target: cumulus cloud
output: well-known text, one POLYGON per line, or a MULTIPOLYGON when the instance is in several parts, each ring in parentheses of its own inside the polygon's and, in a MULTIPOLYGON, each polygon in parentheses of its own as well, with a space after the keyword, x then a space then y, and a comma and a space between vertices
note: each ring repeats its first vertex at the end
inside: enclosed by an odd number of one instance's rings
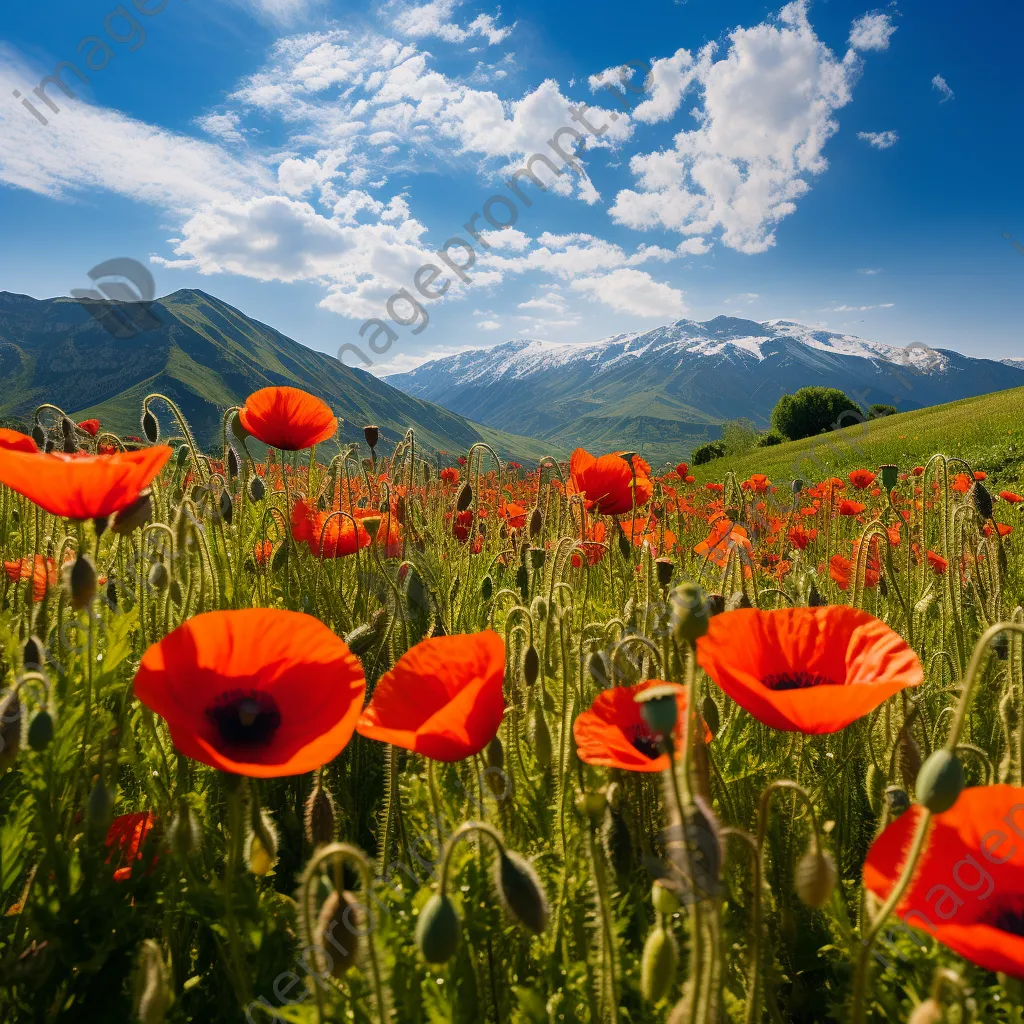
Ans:
POLYGON ((887 309, 895 307, 893 302, 871 305, 840 305, 821 310, 825 312, 840 312, 867 311, 877 309, 887 309))
POLYGON ((623 267, 609 273, 578 278, 572 281, 571 288, 619 312, 645 317, 669 318, 680 316, 687 311, 683 292, 666 284, 655 281, 647 272, 623 267))
POLYGON ((871 13, 863 16, 853 23, 849 39, 849 44, 852 49, 862 51, 883 51, 888 49, 891 37, 896 30, 895 26, 888 15, 883 13, 871 13))
POLYGON ((478 321, 476 326, 480 329, 490 331, 499 330, 501 326, 500 322, 492 319, 478 321))
POLYGON ((899 140, 899 134, 894 130, 887 130, 880 132, 858 132, 858 138, 869 143, 873 147, 882 150, 890 148, 896 145, 899 140))
POLYGON ((941 74, 936 74, 931 81, 932 87, 938 91, 942 97, 940 102, 945 102, 954 98, 954 93, 941 74))
POLYGON ((665 228, 687 235, 704 235, 718 230, 725 245, 746 253, 761 253, 775 244, 775 225, 796 210, 796 201, 810 189, 809 178, 826 170, 825 143, 839 129, 833 113, 848 103, 862 62, 852 49, 840 60, 819 40, 808 20, 806 0, 798 0, 784 7, 777 18, 751 28, 738 28, 730 34, 728 51, 720 61, 703 56, 695 62, 691 84, 702 90, 702 106, 695 111, 699 127, 677 133, 672 148, 634 156, 629 164, 638 188, 620 190, 610 211, 614 221, 636 229, 665 228))
POLYGON ((414 38, 436 37, 450 43, 463 43, 476 36, 483 37, 490 46, 501 43, 510 35, 515 26, 499 27, 493 15, 480 14, 463 27, 452 22, 454 12, 460 4, 460 0, 433 0, 425 5, 402 7, 393 19, 392 26, 399 35, 414 38))

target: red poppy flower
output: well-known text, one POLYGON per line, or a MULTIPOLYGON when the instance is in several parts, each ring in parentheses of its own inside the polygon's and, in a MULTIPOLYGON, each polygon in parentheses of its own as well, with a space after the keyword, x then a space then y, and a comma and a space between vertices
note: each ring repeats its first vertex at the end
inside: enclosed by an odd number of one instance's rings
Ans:
POLYGON ((729 555, 733 548, 740 548, 740 558, 748 562, 753 550, 745 528, 734 524, 730 519, 722 518, 715 522, 708 537, 694 547, 694 553, 700 556, 706 556, 708 560, 720 568, 724 568, 727 564, 729 555))
MULTIPOLYGON (((677 718, 675 733, 677 757, 683 753, 682 741, 687 705, 686 688, 678 684, 667 684, 660 680, 647 680, 637 685, 612 687, 599 693, 589 710, 580 714, 572 727, 579 759, 588 764, 641 772, 660 772, 669 766, 668 756, 660 751, 641 715, 640 706, 634 699, 637 694, 653 686, 671 685, 676 692, 677 718)), ((712 736, 705 726, 705 741, 710 742, 712 736)))
MULTIPOLYGON (((1013 532, 1013 528, 1011 525, 1003 523, 998 523, 996 524, 1000 538, 1001 537, 1006 536, 1013 532)), ((993 532, 992 528, 990 524, 986 524, 983 528, 983 532, 986 537, 991 536, 993 532)))
POLYGON ((987 479, 987 473, 983 471, 975 471, 973 475, 975 481, 983 481, 987 479))
POLYGON ((866 469, 856 469, 848 474, 848 478, 855 489, 862 490, 870 486, 876 480, 876 474, 866 469))
POLYGON ((456 514, 453 524, 452 529, 453 534, 459 542, 464 542, 468 539, 473 522, 473 513, 470 508, 456 514))
POLYGON ((349 742, 362 706, 366 680, 359 660, 329 628, 311 616, 278 608, 206 612, 190 619, 145 652, 134 685, 136 697, 167 721, 175 747, 184 755, 227 772, 254 777, 276 777, 310 772, 335 758, 349 742))
MULTIPOLYGON (((1024 802, 1024 789, 1004 784, 965 788, 951 809, 933 817, 929 836, 908 889, 894 911, 910 926, 929 932, 936 940, 978 966, 1020 978, 1024 976, 1024 845, 1020 841, 1022 823, 1019 812, 1024 802)), ((864 886, 884 901, 901 873, 923 809, 916 804, 890 824, 872 846, 863 867, 864 886)))
POLYGON ((632 457, 633 467, 617 453, 595 457, 582 448, 578 448, 573 451, 570 462, 571 486, 570 493, 578 493, 584 496, 586 509, 596 508, 602 514, 611 516, 624 514, 634 508, 634 469, 635 473, 635 507, 640 508, 649 501, 653 493, 649 464, 639 454, 632 457))
POLYGON ((94 418, 82 421, 77 424, 80 429, 91 436, 95 437, 98 433, 100 428, 100 421, 94 418))
POLYGON ((748 481, 744 481, 744 484, 749 484, 749 489, 758 494, 766 493, 772 483, 765 474, 752 474, 748 481))
POLYGON ((907 686, 918 686, 924 679, 917 655, 895 631, 866 612, 846 606, 823 606, 811 608, 796 607, 772 611, 744 609, 713 616, 707 634, 697 641, 698 663, 724 692, 763 723, 777 729, 814 734, 836 732, 867 713, 907 686))
POLYGON ((460 474, 459 470, 453 467, 446 467, 440 471, 440 478, 444 483, 454 485, 460 480, 460 474))
MULTIPOLYGON (((839 554, 831 556, 829 567, 829 572, 831 577, 842 591, 847 591, 852 582, 855 569, 855 561, 839 554)), ((869 590, 877 586, 880 578, 880 566, 876 559, 869 556, 865 571, 865 585, 869 590)))
POLYGON ((709 482, 706 486, 707 489, 714 492, 721 493, 724 489, 724 485, 719 483, 713 482, 709 482))
MULTIPOLYGON (((120 866, 113 871, 113 880, 120 882, 125 881, 131 876, 134 863, 142 860, 141 848, 155 821, 155 817, 151 811, 119 815, 111 824, 104 844, 111 850, 106 859, 106 863, 110 864, 116 853, 120 866)), ((154 854, 150 866, 150 871, 158 859, 154 854)))
POLYGON ((526 526, 527 510, 522 506, 514 503, 510 503, 502 509, 502 515, 506 518, 509 528, 514 529, 522 529, 526 526))
POLYGON ((437 761, 458 761, 480 752, 496 735, 504 713, 503 683, 505 667, 505 648, 500 636, 489 629, 476 634, 435 637, 420 642, 404 654, 390 671, 381 678, 355 729, 362 735, 411 750, 437 761))
POLYGON ((109 455, 42 453, 37 450, 33 449, 0 447, 0 482, 26 497, 51 514, 72 519, 104 518, 130 505, 158 474, 173 452, 169 446, 157 446, 109 455))
POLYGON ((818 530, 816 528, 808 530, 798 524, 789 531, 788 537, 792 545, 798 549, 803 550, 812 542, 816 539, 818 530))
POLYGON ((38 453, 37 445, 32 437, 7 428, 0 428, 0 449, 33 453, 38 453))
POLYGON ((838 508, 838 512, 840 516, 854 517, 863 513, 866 507, 864 504, 848 499, 844 499, 840 504, 838 508))
POLYGON ((587 540, 580 542, 579 547, 572 552, 571 563, 573 567, 580 568, 583 564, 583 557, 585 557, 589 565, 594 566, 602 560, 607 550, 603 543, 606 537, 606 530, 604 522, 599 521, 588 525, 585 532, 587 540))
POLYGON ((259 440, 275 448, 292 451, 306 449, 331 438, 337 430, 337 420, 329 406, 318 398, 300 389, 289 387, 269 387, 257 391, 248 397, 238 416, 244 429, 259 440))
MULTIPOLYGON (((627 538, 631 538, 634 546, 641 547, 646 541, 656 555, 660 550, 662 537, 658 521, 654 516, 638 518, 634 521, 628 518, 622 523, 623 533, 627 538)), ((676 537, 673 531, 666 529, 664 533, 664 541, 663 550, 670 551, 676 542, 676 537)))
POLYGON ((928 550, 926 556, 929 564, 935 574, 939 576, 944 575, 948 568, 948 563, 946 559, 933 550, 928 550))
POLYGON ((1000 491, 999 498, 1012 504, 1016 504, 1024 501, 1024 496, 1007 490, 1000 491))
POLYGON ((37 554, 32 557, 23 557, 16 560, 3 562, 3 567, 9 579, 15 583, 22 581, 32 580, 32 599, 35 603, 44 599, 48 587, 57 586, 57 572, 55 562, 51 559, 37 554))
POLYGON ((257 566, 263 567, 269 562, 273 551, 273 542, 268 539, 263 541, 257 541, 253 550, 253 557, 257 566))
POLYGON ((676 466, 676 473, 680 478, 685 480, 689 473, 689 467, 687 463, 682 462, 676 466))
POLYGON ((922 476, 926 468, 922 466, 915 466, 912 471, 912 475, 917 476, 922 476))
POLYGON ((950 485, 953 491, 964 494, 969 490, 972 485, 970 477, 965 473, 958 473, 950 485))

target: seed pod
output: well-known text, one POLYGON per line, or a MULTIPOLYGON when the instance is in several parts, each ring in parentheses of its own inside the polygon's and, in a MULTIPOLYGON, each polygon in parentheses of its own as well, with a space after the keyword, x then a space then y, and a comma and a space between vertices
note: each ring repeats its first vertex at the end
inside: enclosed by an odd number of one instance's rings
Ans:
POLYGON ((907 1024, 942 1024, 947 1020, 947 1016, 941 1003, 934 998, 928 998, 916 1006, 911 1014, 907 1019, 907 1024))
POLYGON ((349 892, 339 892, 335 890, 328 897, 323 904, 318 915, 314 939, 321 968, 340 980, 346 972, 357 963, 362 944, 363 924, 360 906, 349 892))
POLYGON ((145 489, 134 502, 117 512, 112 521, 110 527, 115 534, 126 535, 146 525, 152 518, 151 490, 145 489))
POLYGON ((159 944, 154 939, 146 939, 141 943, 132 984, 132 1006, 134 1018, 143 1024, 162 1024, 171 1001, 171 996, 167 970, 159 944))
POLYGON ((456 511, 461 512, 467 510, 472 502, 473 498, 473 492, 470 484, 466 481, 460 489, 456 501, 456 511))
POLYGON ((165 565, 160 561, 156 561, 151 566, 147 578, 149 587, 157 591, 162 591, 167 585, 169 581, 169 574, 165 565))
POLYGON ((527 686, 531 687, 536 683, 539 673, 540 662, 538 653, 532 643, 526 650, 523 663, 523 675, 527 686))
POLYGON ((97 588, 97 576, 92 560, 87 554, 79 553, 68 574, 68 588, 70 592, 70 602, 73 609, 79 610, 87 606, 95 595, 97 588))
POLYGON ((263 876, 269 873, 277 862, 278 841, 277 834, 273 821, 268 812, 264 810, 253 823, 253 830, 250 837, 247 858, 249 870, 254 875, 263 876))
POLYGON ((535 705, 534 710, 533 735, 533 751, 535 759, 540 766, 545 768, 550 765, 552 754, 552 737, 543 713, 542 703, 538 701, 535 705))
POLYGON ((306 840, 314 847, 330 843, 334 839, 336 815, 335 803, 331 794, 318 783, 314 788, 305 804, 304 825, 306 840))
POLYGON ((253 474, 248 483, 248 488, 250 499, 254 502, 260 502, 264 497, 266 492, 266 488, 262 478, 257 474, 253 474))
POLYGON ((890 814, 893 818, 898 817, 908 810, 910 805, 909 798, 906 791, 896 786, 888 786, 885 791, 884 796, 890 814))
POLYGON ((448 961, 454 953, 458 945, 461 929, 461 923, 454 906, 446 894, 434 893, 419 913, 415 934, 416 941, 424 960, 429 963, 438 964, 448 961))
POLYGON ((379 440, 379 428, 375 425, 368 425, 363 428, 364 438, 371 452, 376 448, 379 440))
POLYGON ((974 506, 981 517, 986 520, 992 519, 993 515, 993 502, 990 494, 985 486, 980 481, 976 481, 974 485, 972 494, 974 506))
POLYGON ((540 934, 546 928, 548 917, 548 906, 543 888, 535 869, 524 857, 513 851, 503 851, 498 858, 496 874, 497 888, 508 911, 514 918, 535 934, 540 934))
POLYGON ((677 642, 689 641, 693 642, 707 633, 710 615, 705 593, 696 583, 684 582, 671 591, 669 598, 672 609, 672 623, 673 635, 677 642))
POLYGON ((702 703, 701 715, 708 729, 711 733, 712 737, 717 736, 720 726, 720 716, 718 706, 710 695, 705 697, 702 703))
POLYGON ((935 814, 940 814, 952 808, 964 787, 964 775, 962 766, 955 754, 944 747, 934 751, 923 764, 916 778, 916 790, 918 802, 935 814))
POLYGON ((26 642, 23 648, 23 666, 27 669, 31 667, 41 668, 45 663, 45 650, 42 642, 38 637, 33 635, 26 642))
POLYGON ((53 719, 49 712, 45 708, 40 710, 34 715, 29 724, 27 736, 29 746, 37 752, 45 749, 53 739, 54 732, 53 719))
POLYGON ((675 728, 678 712, 676 694, 677 688, 669 684, 662 684, 650 687, 637 693, 633 700, 639 705, 640 715, 654 737, 671 737, 675 728))
POLYGON ((141 423, 144 434, 151 444, 155 444, 159 438, 159 425, 157 419, 148 408, 145 409, 141 423))
POLYGON ((806 852, 800 859, 796 867, 794 883, 797 894, 804 904, 815 909, 820 909, 829 901, 834 890, 836 878, 836 871, 831 855, 817 847, 806 852))
POLYGON ((662 557, 655 560, 658 583, 663 587, 667 587, 671 581, 674 570, 674 564, 670 558, 662 557))
POLYGON ((644 946, 641 962, 641 991, 644 999, 651 1003, 657 1004, 668 995, 675 977, 677 964, 677 950, 674 937, 659 924, 649 934, 644 946))

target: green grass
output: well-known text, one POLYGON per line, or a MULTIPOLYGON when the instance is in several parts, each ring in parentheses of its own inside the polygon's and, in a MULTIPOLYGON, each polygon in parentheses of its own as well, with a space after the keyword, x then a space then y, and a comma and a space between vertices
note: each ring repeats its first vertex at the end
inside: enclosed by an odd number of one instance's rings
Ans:
POLYGON ((884 464, 897 464, 903 472, 923 463, 937 452, 965 459, 977 469, 986 471, 994 483, 1019 481, 1024 475, 1024 387, 878 419, 814 437, 718 459, 698 468, 700 479, 719 479, 730 468, 743 478, 755 472, 765 473, 778 482, 797 478, 816 480, 829 475, 843 476, 855 467, 875 468, 884 464))

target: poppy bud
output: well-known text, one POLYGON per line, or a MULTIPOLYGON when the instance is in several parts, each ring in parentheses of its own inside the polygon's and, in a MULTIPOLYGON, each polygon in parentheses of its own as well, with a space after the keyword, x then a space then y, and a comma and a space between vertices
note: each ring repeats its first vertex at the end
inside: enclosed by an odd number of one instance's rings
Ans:
POLYGON ((576 798, 575 805, 578 812, 589 820, 591 826, 595 828, 599 826, 603 820, 608 803, 606 795, 600 791, 586 791, 576 798))
POLYGON ((152 514, 151 491, 148 489, 140 493, 136 500, 116 513, 110 527, 115 534, 126 535, 144 526, 151 520, 152 514))
POLYGON ((314 847, 331 843, 334 838, 336 815, 334 799, 319 783, 314 788, 305 804, 304 825, 306 840, 314 847))
POLYGON ((106 599, 109 607, 114 611, 118 611, 118 595, 116 581, 111 578, 108 582, 106 590, 106 599))
POLYGON ((69 419, 65 417, 61 422, 62 433, 63 437, 62 446, 64 454, 73 454, 78 451, 78 446, 75 434, 75 424, 69 419))
POLYGON ((481 596, 484 601, 490 601, 493 595, 493 580, 489 574, 484 576, 483 580, 481 582, 481 596))
POLYGON ((190 450, 187 444, 181 444, 176 452, 175 459, 176 467, 180 469, 184 466, 188 459, 190 454, 190 450))
POLYGON ((928 998, 916 1006, 911 1014, 907 1019, 907 1024, 942 1024, 947 1020, 947 1016, 941 1003, 934 998, 928 998))
POLYGON ((673 636, 677 642, 687 641, 694 642, 708 632, 709 611, 705 593, 699 585, 691 582, 684 582, 673 589, 668 598, 672 608, 672 622, 673 636))
POLYGON ((588 660, 588 671, 592 679, 602 688, 608 687, 612 677, 612 672, 609 655, 604 651, 593 651, 588 660))
POLYGON ((901 735, 900 746, 900 769, 905 786, 909 788, 914 785, 921 767, 922 760, 920 748, 913 736, 905 730, 901 735))
POLYGON ((456 502, 456 511, 461 512, 467 510, 472 502, 473 498, 473 492, 470 484, 467 482, 460 488, 456 502))
POLYGON ((792 481, 791 488, 792 494, 795 495, 799 494, 803 490, 804 483, 802 479, 797 478, 792 481))
POLYGON ((896 786, 890 786, 885 789, 884 795, 889 812, 893 818, 898 817, 908 810, 910 805, 909 798, 906 791, 896 786))
POLYGON ((540 622, 544 622, 547 617, 548 608, 546 600, 541 596, 536 596, 531 605, 531 615, 540 622))
POLYGON ((667 587, 671 581, 674 570, 674 565, 671 559, 662 557, 655 560, 658 583, 663 587, 667 587))
POLYGON ((991 649, 999 659, 1004 661, 1008 659, 1009 651, 1009 641, 1005 632, 998 634, 990 640, 989 645, 991 649))
POLYGON ((720 726, 720 716, 718 706, 710 694, 703 699, 701 713, 705 723, 712 736, 717 736, 720 726))
POLYGON ((166 965, 159 945, 154 939, 147 939, 142 942, 139 951, 132 986, 132 1005, 134 1018, 143 1024, 163 1024, 171 998, 166 965))
POLYGON ((188 858, 201 847, 202 837, 199 821, 188 804, 183 799, 169 825, 167 839, 172 850, 180 857, 188 858))
POLYGON ((796 867, 794 882, 797 894, 803 903, 811 908, 819 909, 825 905, 831 897, 835 886, 836 872, 832 857, 815 845, 815 849, 807 851, 800 859, 796 867))
POLYGON ((250 435, 242 424, 239 414, 239 410, 237 408, 232 414, 230 420, 230 425, 232 433, 243 444, 250 435))
POLYGON ((532 687, 538 678, 539 672, 539 655, 532 643, 526 650, 523 663, 523 671, 524 679, 528 687, 532 687))
POLYGON ((90 834, 98 839, 105 836, 113 817, 113 799, 102 778, 98 778, 88 796, 86 814, 86 818, 90 834))
POLYGON ((67 577, 72 609, 79 610, 87 606, 96 593, 97 587, 97 575, 91 559, 88 555, 80 553, 71 567, 67 577))
POLYGON ((368 425, 363 428, 364 438, 369 448, 373 451, 377 446, 379 439, 379 428, 375 425, 368 425))
POLYGON ((229 445, 227 455, 226 466, 229 477, 233 479, 239 475, 240 466, 238 456, 233 446, 229 445))
POLYGON ((448 961, 454 953, 458 945, 461 929, 461 923, 454 906, 446 894, 434 893, 419 913, 415 934, 417 944, 424 959, 429 963, 439 964, 448 961))
POLYGON ((533 734, 533 750, 535 759, 540 766, 545 768, 550 764, 552 755, 552 741, 550 731, 544 717, 542 703, 537 701, 534 711, 533 734))
POLYGON ((529 591, 529 578, 526 566, 522 565, 518 567, 516 574, 516 585, 521 595, 524 602, 528 599, 529 591))
POLYGON ((13 692, 0 700, 0 771, 4 770, 16 760, 21 743, 21 713, 22 709, 19 697, 13 692))
POLYGON ((42 667, 45 663, 44 647, 42 642, 37 636, 30 636, 23 648, 23 664, 26 669, 30 667, 42 667))
POLYGON ((880 473, 883 485, 887 491, 891 491, 897 486, 898 478, 898 468, 896 465, 888 464, 880 467, 880 473))
POLYGON ((497 887, 506 908, 514 918, 535 934, 543 933, 548 921, 548 906, 542 885, 534 868, 524 857, 512 851, 502 851, 499 857, 496 874, 497 887))
POLYGON ((671 890, 656 880, 652 886, 651 898, 655 911, 662 916, 669 916, 680 909, 681 903, 676 894, 671 890))
POLYGON ((823 599, 814 583, 812 582, 809 589, 808 598, 808 607, 819 607, 825 605, 827 602, 823 599))
POLYGON ((29 746, 37 752, 45 749, 52 740, 54 732, 53 719, 49 712, 45 708, 40 710, 34 715, 29 724, 27 736, 29 746))
POLYGON ((169 575, 166 566, 161 561, 156 561, 151 566, 147 578, 149 587, 157 591, 162 591, 167 585, 169 581, 169 575))
POLYGON ((258 502, 262 500, 266 492, 266 488, 262 478, 255 473, 249 480, 248 487, 250 499, 254 502, 258 502))
POLYGON ((363 923, 359 905, 348 892, 333 891, 324 902, 317 919, 314 940, 322 968, 338 980, 358 961, 363 931, 363 923))
POLYGON ((147 439, 151 444, 155 444, 159 438, 159 425, 157 419, 148 408, 145 409, 141 423, 143 431, 147 439))
POLYGON ((44 449, 47 441, 46 433, 39 422, 36 422, 32 428, 31 435, 37 446, 40 450, 44 449))
POLYGON ((544 567, 546 556, 546 549, 532 546, 529 550, 530 567, 536 571, 544 567))
POLYGON ((677 717, 676 687, 665 684, 650 687, 640 692, 634 697, 634 701, 640 705, 640 714, 653 736, 658 738, 671 737, 675 728, 677 717))
POLYGON ((534 507, 531 513, 528 525, 528 531, 531 541, 540 533, 543 526, 543 517, 539 507, 534 507))
POLYGON ((964 787, 964 775, 962 766, 955 754, 945 748, 937 749, 926 759, 917 776, 916 783, 916 790, 918 802, 935 814, 940 814, 952 808, 964 787))
POLYGON ((974 505, 979 514, 983 519, 988 520, 992 518, 993 514, 993 502, 990 494, 984 485, 979 480, 974 484, 972 496, 974 505))
POLYGON ((881 771, 877 768, 873 762, 869 761, 865 777, 865 789, 872 812, 877 815, 881 810, 884 797, 885 778, 881 771))
POLYGON ((219 517, 225 522, 230 525, 233 517, 233 507, 230 494, 226 489, 221 490, 218 505, 219 517))
POLYGON ((654 1004, 658 1003, 667 996, 675 977, 677 962, 677 951, 674 937, 658 923, 648 936, 644 946, 641 962, 641 991, 645 1000, 654 1004))
POLYGON ((252 874, 262 876, 268 874, 277 862, 278 839, 275 827, 269 813, 261 810, 259 817, 253 822, 253 830, 250 837, 247 859, 249 870, 252 874))

